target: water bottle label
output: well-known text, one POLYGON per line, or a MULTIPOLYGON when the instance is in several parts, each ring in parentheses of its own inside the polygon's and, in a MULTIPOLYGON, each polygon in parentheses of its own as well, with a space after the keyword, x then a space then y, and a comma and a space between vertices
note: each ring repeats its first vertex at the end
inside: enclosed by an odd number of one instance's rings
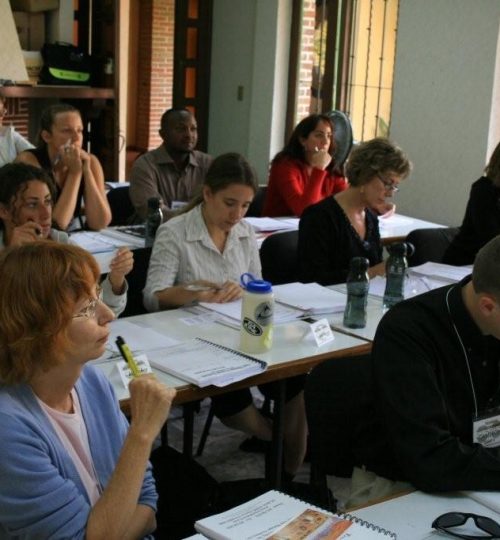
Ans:
POLYGON ((256 306, 254 314, 255 318, 258 324, 262 326, 267 326, 272 323, 273 313, 273 304, 267 301, 259 304, 256 306))
POLYGON ((244 317, 242 325, 246 332, 253 336, 259 337, 263 334, 263 330, 261 326, 251 319, 247 317, 244 317))
POLYGON ((390 265, 388 269, 388 274, 392 274, 400 276, 404 275, 405 273, 406 268, 404 266, 398 265, 390 265))

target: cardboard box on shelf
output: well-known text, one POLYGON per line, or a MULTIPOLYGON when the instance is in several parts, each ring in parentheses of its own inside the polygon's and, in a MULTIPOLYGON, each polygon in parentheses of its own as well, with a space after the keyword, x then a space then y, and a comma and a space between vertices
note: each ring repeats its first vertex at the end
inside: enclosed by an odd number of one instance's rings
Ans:
POLYGON ((13 14, 16 27, 19 37, 21 48, 24 50, 40 50, 45 41, 45 17, 44 13, 31 13, 19 11, 15 11, 13 14))
POLYGON ((13 11, 37 12, 54 10, 59 8, 59 0, 10 0, 10 4, 13 11))
POLYGON ((41 69, 43 65, 43 60, 40 51, 28 51, 22 50, 23 55, 25 64, 29 79, 25 81, 16 81, 17 84, 25 85, 29 85, 33 86, 38 84, 38 80, 41 69))

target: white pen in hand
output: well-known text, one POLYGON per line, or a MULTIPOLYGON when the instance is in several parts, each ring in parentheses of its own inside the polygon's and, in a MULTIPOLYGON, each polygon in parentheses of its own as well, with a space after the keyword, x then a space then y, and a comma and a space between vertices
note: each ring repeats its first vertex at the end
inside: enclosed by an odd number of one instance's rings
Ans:
MULTIPOLYGON (((71 139, 68 139, 66 143, 63 145, 62 152, 65 153, 69 151, 71 146, 71 139)), ((56 156, 53 163, 53 166, 55 166, 60 162, 62 157, 62 153, 60 151, 56 156)))
POLYGON ((196 284, 189 284, 184 286, 184 289, 192 292, 209 291, 215 291, 215 292, 223 290, 223 286, 212 286, 196 284))

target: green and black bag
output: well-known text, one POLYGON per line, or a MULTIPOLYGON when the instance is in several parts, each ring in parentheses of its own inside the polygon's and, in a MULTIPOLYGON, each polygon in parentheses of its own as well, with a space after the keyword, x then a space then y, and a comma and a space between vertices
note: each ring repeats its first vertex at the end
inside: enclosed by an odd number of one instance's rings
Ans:
POLYGON ((45 43, 42 48, 41 52, 44 63, 43 67, 40 73, 39 80, 40 84, 57 85, 77 85, 90 86, 92 83, 92 61, 90 55, 81 49, 71 44, 60 42, 54 43, 45 43))

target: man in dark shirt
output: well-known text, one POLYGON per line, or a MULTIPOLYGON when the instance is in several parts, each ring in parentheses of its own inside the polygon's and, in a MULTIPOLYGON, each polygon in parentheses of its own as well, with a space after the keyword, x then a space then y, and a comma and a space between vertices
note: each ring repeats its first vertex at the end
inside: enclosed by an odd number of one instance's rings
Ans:
POLYGON ((362 463, 367 469, 392 480, 408 481, 419 489, 431 491, 460 490, 500 490, 500 439, 496 432, 500 431, 500 415, 492 409, 499 405, 500 319, 500 236, 496 236, 478 252, 472 275, 459 283, 434 290, 396 305, 382 319, 374 340, 372 356, 375 403, 384 427, 379 433, 388 445, 382 452, 379 445, 359 441, 362 463), (486 416, 488 421, 477 422, 486 416))
POLYGON ((161 146, 140 156, 135 162, 130 173, 130 198, 139 217, 145 220, 147 213, 147 200, 152 197, 159 197, 162 201, 162 211, 164 220, 169 219, 177 208, 191 199, 202 184, 212 159, 209 155, 194 149, 198 139, 196 119, 187 109, 168 109, 161 118, 161 128, 159 132, 163 142, 161 146))

